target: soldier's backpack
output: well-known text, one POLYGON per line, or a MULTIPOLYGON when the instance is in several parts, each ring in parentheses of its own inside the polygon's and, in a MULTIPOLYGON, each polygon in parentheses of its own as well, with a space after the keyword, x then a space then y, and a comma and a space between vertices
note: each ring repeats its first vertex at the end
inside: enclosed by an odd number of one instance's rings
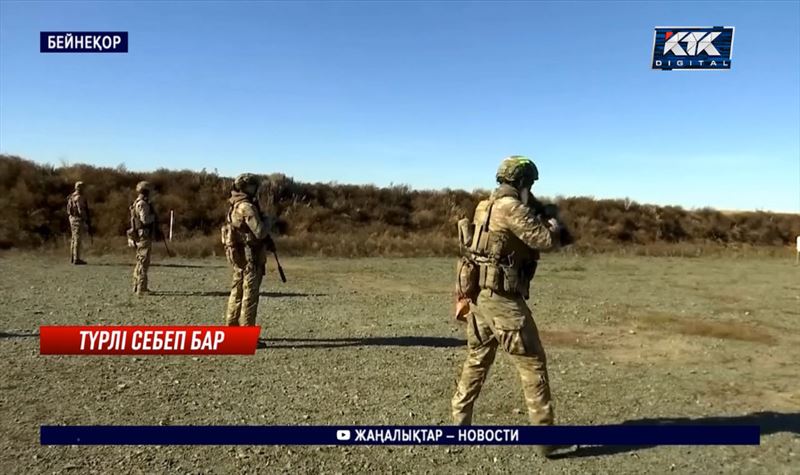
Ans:
POLYGON ((474 234, 475 225, 465 218, 458 221, 459 245, 461 255, 457 264, 457 274, 456 293, 459 298, 468 298, 474 302, 480 292, 479 277, 479 267, 477 263, 472 260, 470 250, 474 234))
POLYGON ((136 243, 139 239, 137 221, 135 208, 136 200, 129 208, 129 227, 126 231, 126 235, 128 247, 135 247, 136 243))
POLYGON ((226 249, 236 247, 242 244, 240 233, 233 228, 232 221, 232 214, 236 205, 240 204, 238 202, 230 205, 224 224, 220 227, 221 235, 221 242, 226 249))

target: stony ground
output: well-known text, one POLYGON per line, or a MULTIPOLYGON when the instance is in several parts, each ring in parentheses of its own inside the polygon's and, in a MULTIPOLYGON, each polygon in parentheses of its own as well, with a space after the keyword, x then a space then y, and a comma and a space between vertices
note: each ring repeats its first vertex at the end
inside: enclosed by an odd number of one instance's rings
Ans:
MULTIPOLYGON (((800 360, 800 271, 791 259, 645 258, 545 256, 535 284, 534 311, 548 355, 559 423, 592 424, 670 420, 761 424, 763 441, 759 447, 590 447, 567 459, 543 462, 526 447, 41 447, 37 428, 50 424, 447 424, 450 398, 464 353, 463 328, 450 320, 452 259, 284 259, 289 283, 281 284, 272 273, 266 281, 258 319, 269 346, 251 357, 44 357, 37 354, 39 324, 220 324, 230 277, 224 260, 157 260, 150 274, 155 295, 141 299, 130 296, 130 264, 122 257, 96 257, 86 267, 71 267, 61 256, 8 253, 0 255, 0 473, 9 473, 449 473, 800 473, 800 388, 797 365, 800 360)), ((500 355, 477 406, 476 424, 525 424, 524 405, 514 368, 500 355)))

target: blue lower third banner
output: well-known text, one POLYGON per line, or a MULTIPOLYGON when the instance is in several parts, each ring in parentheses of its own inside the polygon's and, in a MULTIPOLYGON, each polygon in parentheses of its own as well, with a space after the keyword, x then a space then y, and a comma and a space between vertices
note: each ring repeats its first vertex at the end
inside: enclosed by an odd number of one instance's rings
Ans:
POLYGON ((558 444, 583 445, 760 445, 760 427, 735 425, 606 425, 602 426, 40 426, 40 440, 42 445, 535 445, 558 444))

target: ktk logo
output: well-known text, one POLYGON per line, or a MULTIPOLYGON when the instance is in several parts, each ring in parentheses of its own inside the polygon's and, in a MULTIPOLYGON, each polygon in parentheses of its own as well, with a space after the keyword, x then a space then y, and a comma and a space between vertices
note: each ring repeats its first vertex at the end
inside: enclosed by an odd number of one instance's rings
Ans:
POLYGON ((679 56, 695 56, 702 53, 706 53, 711 56, 720 56, 719 51, 714 47, 713 42, 721 33, 719 32, 710 32, 706 33, 700 32, 688 32, 683 31, 674 33, 665 31, 665 37, 666 41, 664 46, 663 55, 670 53, 679 56), (684 43, 686 48, 681 47, 680 43, 684 43))
POLYGON ((734 27, 656 27, 654 35, 653 55, 651 65, 652 69, 667 70, 725 70, 730 69, 732 52, 734 27))

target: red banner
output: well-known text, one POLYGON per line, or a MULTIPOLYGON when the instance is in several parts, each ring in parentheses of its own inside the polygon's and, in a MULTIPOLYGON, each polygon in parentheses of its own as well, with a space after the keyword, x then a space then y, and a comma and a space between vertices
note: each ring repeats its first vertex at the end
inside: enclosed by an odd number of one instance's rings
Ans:
POLYGON ((197 326, 40 326, 40 355, 254 355, 261 327, 197 326))

